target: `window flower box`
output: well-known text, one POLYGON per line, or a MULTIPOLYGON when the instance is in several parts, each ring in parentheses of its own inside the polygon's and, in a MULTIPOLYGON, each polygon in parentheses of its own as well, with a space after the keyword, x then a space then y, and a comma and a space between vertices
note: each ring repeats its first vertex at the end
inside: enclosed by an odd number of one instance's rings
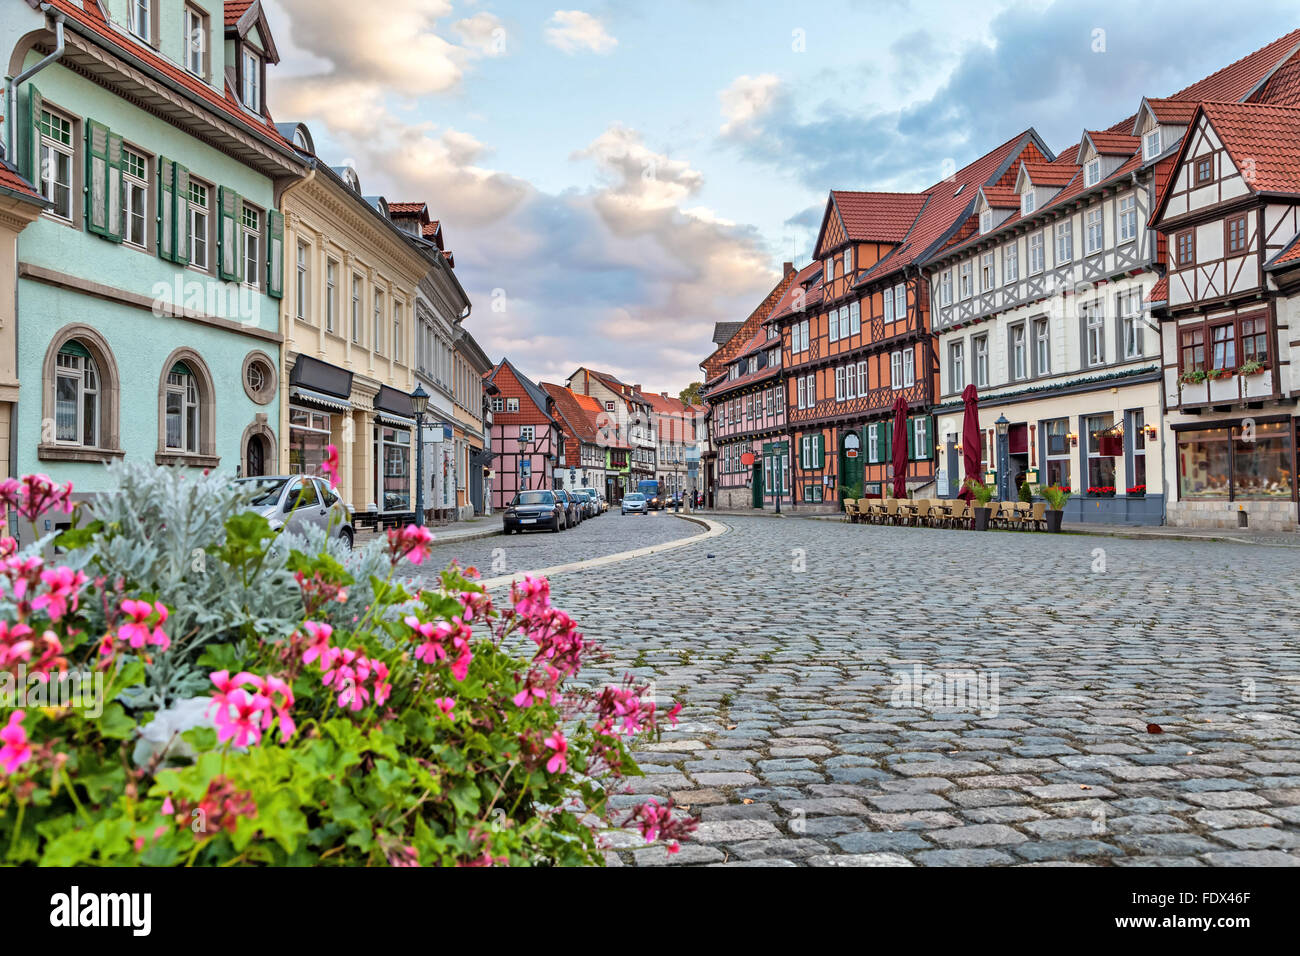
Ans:
POLYGON ((1129 497, 1140 497, 1144 498, 1146 494, 1146 485, 1144 484, 1127 487, 1126 492, 1129 497))
POLYGON ((1179 380, 1180 384, 1198 384, 1204 382, 1208 377, 1207 372, 1203 369, 1191 369, 1181 373, 1179 380))
POLYGON ((1090 486, 1086 489, 1089 497, 1114 497, 1117 489, 1113 486, 1090 486))
POLYGON ((1206 373, 1207 377, 1212 380, 1219 380, 1228 378, 1235 374, 1234 369, 1222 368, 1216 368, 1210 370, 1206 373))
POLYGON ((1238 374, 1245 376, 1252 376, 1261 374, 1267 371, 1269 367, 1268 364, 1252 359, 1242 364, 1238 369, 1238 374))

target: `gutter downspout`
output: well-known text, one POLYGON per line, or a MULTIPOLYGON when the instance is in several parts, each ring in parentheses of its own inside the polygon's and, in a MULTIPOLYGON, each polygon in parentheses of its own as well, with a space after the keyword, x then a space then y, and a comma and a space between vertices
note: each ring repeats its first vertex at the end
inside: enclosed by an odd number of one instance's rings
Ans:
MULTIPOLYGON (((54 12, 55 49, 48 55, 16 77, 6 79, 4 112, 5 126, 5 157, 11 164, 14 160, 17 87, 62 57, 65 51, 65 42, 64 27, 65 15, 61 12, 54 12)), ((41 10, 48 16, 52 6, 48 3, 42 3, 41 10)))
MULTIPOLYGON (((283 329, 279 321, 276 328, 284 337, 279 347, 279 370, 280 390, 275 453, 278 470, 287 467, 290 390, 287 362, 287 345, 289 328, 292 324, 292 318, 286 314, 282 314, 283 329)), ((300 187, 304 187, 315 179, 317 171, 317 160, 313 156, 306 164, 306 173, 303 177, 279 184, 273 181, 273 196, 278 208, 283 212, 290 193, 300 187)), ((350 515, 354 512, 351 491, 351 468, 348 468, 348 493, 344 502, 350 515)), ((280 313, 286 312, 281 306, 280 313)))

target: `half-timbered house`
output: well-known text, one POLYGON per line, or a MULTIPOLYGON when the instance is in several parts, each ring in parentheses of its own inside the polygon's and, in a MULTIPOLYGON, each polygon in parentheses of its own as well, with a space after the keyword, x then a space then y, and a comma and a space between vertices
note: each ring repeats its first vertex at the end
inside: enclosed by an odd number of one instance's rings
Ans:
POLYGON ((1168 240, 1169 264, 1161 298, 1163 353, 1160 372, 1171 435, 1166 456, 1173 488, 1167 523, 1178 526, 1251 527, 1278 530, 1297 529, 1297 448, 1300 426, 1296 408, 1300 393, 1300 183, 1300 108, 1263 103, 1202 103, 1192 115, 1177 151, 1175 166, 1152 217, 1154 225, 1168 240))
POLYGON ((606 490, 606 449, 598 422, 600 407, 590 396, 580 395, 563 386, 551 383, 540 383, 542 387, 554 401, 553 414, 560 426, 564 438, 563 450, 554 468, 555 487, 570 490, 592 488, 604 494, 606 490))
POLYGON ((554 414, 554 399, 543 389, 526 377, 504 357, 485 379, 499 391, 491 399, 492 423, 492 447, 495 465, 492 492, 492 506, 499 509, 508 505, 518 491, 554 488, 553 470, 564 452, 561 427, 554 414))
POLYGON ((616 480, 608 495, 609 501, 617 503, 627 491, 635 491, 638 481, 654 479, 656 463, 656 444, 653 428, 653 407, 639 385, 624 383, 612 374, 580 366, 566 380, 565 386, 579 394, 593 397, 602 404, 601 429, 612 437, 608 471, 616 480))

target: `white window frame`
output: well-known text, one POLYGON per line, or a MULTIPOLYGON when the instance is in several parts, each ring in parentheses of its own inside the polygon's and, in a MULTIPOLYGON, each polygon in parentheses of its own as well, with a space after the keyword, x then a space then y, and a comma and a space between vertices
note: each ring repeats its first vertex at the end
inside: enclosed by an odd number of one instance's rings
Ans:
POLYGON ((1045 271, 1045 233, 1041 230, 1032 234, 1028 238, 1028 275, 1036 275, 1045 271))
POLYGON ((518 440, 522 443, 530 443, 535 441, 535 425, 520 425, 518 440))
POLYGON ((1105 364, 1105 316, 1103 300, 1099 299, 1082 305, 1085 317, 1084 327, 1085 337, 1085 355, 1089 368, 1105 364))
POLYGON ((983 234, 990 232, 993 227, 993 209, 984 209, 980 215, 980 232, 983 234))
POLYGON ((242 91, 241 102, 244 107, 256 113, 262 113, 261 68, 262 60, 260 55, 251 49, 244 48, 241 55, 240 68, 243 72, 242 79, 242 91))
POLYGON ((150 158, 147 154, 124 144, 122 148, 123 216, 122 222, 124 243, 138 249, 148 249, 148 223, 150 218, 149 187, 150 158), (138 242, 132 239, 133 214, 132 215, 133 200, 138 196, 141 203, 141 211, 137 221, 140 229, 140 238, 138 242), (128 161, 128 155, 132 155, 140 159, 144 171, 142 177, 130 172, 131 165, 128 161))
POLYGON ((361 345, 362 341, 361 337, 363 323, 361 314, 362 302, 362 277, 354 272, 352 276, 351 303, 351 339, 354 344, 361 345))
POLYGON ((833 308, 828 311, 828 337, 829 341, 837 341, 840 337, 840 330, 839 309, 833 308))
POLYGON ((1046 318, 1038 318, 1033 321, 1032 336, 1037 366, 1036 375, 1046 375, 1051 373, 1050 321, 1046 318))
POLYGON ((1085 186, 1090 187, 1099 183, 1101 178, 1100 159, 1094 158, 1085 164, 1085 186))
POLYGON ((905 284, 899 283, 894 286, 894 317, 896 321, 907 319, 908 312, 907 293, 905 284))
POLYGON ((1026 329, 1024 323, 1019 323, 1010 327, 1009 331, 1010 339, 1011 366, 1010 371, 1012 381, 1018 381, 1028 378, 1028 354, 1026 329))
POLYGON ((102 396, 99 371, 93 359, 60 351, 56 356, 54 391, 55 413, 55 444, 82 447, 99 447, 99 433, 100 404, 102 396), (58 415, 58 386, 60 377, 75 383, 75 439, 59 438, 57 429, 58 415), (94 398, 90 414, 91 443, 85 442, 87 428, 86 415, 86 400, 88 396, 94 398))
POLYGON ((244 265, 243 284, 255 289, 261 289, 263 265, 261 245, 261 231, 263 222, 261 210, 244 204, 240 221, 240 242, 244 265))
POLYGON ((339 260, 327 257, 326 268, 326 309, 325 320, 327 332, 333 333, 337 332, 338 304, 338 284, 339 260))
POLYGON ((857 363, 857 368, 858 384, 857 389, 859 397, 867 397, 868 391, 868 364, 866 360, 862 360, 857 363))
POLYGON ((860 311, 860 302, 856 300, 849 304, 850 334, 859 334, 861 330, 860 311))
POLYGON ((1102 250, 1104 246, 1104 215, 1101 207, 1096 207, 1085 211, 1085 254, 1093 254, 1102 250))
POLYGON ((300 239, 297 244, 296 280, 295 295, 295 309, 297 318, 303 321, 308 321, 308 312, 310 289, 310 268, 311 248, 308 243, 300 239))
POLYGON ((949 343, 949 392, 961 392, 965 385, 964 352, 964 342, 959 340, 949 343))
POLYGON ((1036 197, 1032 187, 1021 194, 1021 209, 1022 215, 1027 215, 1035 211, 1036 205, 1036 197))
POLYGON ((39 193, 54 205, 46 214, 61 221, 71 223, 74 219, 76 205, 73 194, 76 173, 77 139, 76 123, 71 116, 43 105, 42 113, 49 116, 51 123, 40 122, 39 155, 41 174, 36 185, 39 193), (47 125, 52 127, 55 121, 67 125, 68 142, 64 143, 45 129, 47 125), (66 160, 66 182, 62 182, 54 174, 59 164, 51 159, 55 154, 66 160), (66 195, 67 214, 59 210, 57 197, 59 187, 63 189, 66 195), (46 171, 52 173, 47 178, 46 171))
POLYGON ((1055 263, 1059 266, 1073 261, 1073 241, 1072 218, 1067 218, 1055 225, 1054 233, 1055 237, 1055 263))
POLYGON ((940 295, 941 305, 947 306, 952 304, 953 298, 953 271, 950 267, 942 273, 940 287, 940 295))
POLYGON ((1138 291, 1128 291, 1119 295, 1120 322, 1123 339, 1123 358, 1128 359, 1137 359, 1143 357, 1145 353, 1142 310, 1142 294, 1138 291))
POLYGON ((973 338, 973 376, 975 384, 979 388, 987 387, 989 383, 989 341, 987 333, 973 338))
POLYGON ((973 261, 967 260, 960 264, 959 269, 959 297, 962 299, 970 298, 973 294, 973 261))
POLYGON ((508 413, 518 413, 520 409, 519 398, 517 397, 507 397, 505 411, 508 413))
POLYGON ((206 22, 206 16, 198 9, 187 4, 183 7, 183 65, 188 72, 200 78, 206 78, 205 69, 205 57, 208 41, 206 22))
POLYGON ((1002 248, 1003 279, 1004 283, 1017 282, 1019 277, 1018 266, 1018 242, 1013 241, 1002 248))
POLYGON ((167 374, 164 403, 164 443, 166 451, 188 453, 197 453, 199 445, 199 432, 201 428, 201 412, 197 380, 193 372, 188 370, 184 375, 169 370, 167 374), (168 423, 172 416, 169 399, 174 395, 180 400, 180 433, 179 444, 172 444, 168 423))
POLYGON ((981 291, 993 291, 997 286, 996 260, 995 251, 990 251, 981 255, 980 263, 981 267, 980 273, 981 277, 981 291))
POLYGON ((843 267, 844 275, 849 275, 853 270, 853 250, 851 246, 846 248, 843 255, 844 259, 844 265, 843 267))
POLYGON ((128 12, 128 29, 133 35, 142 40, 147 44, 152 44, 152 0, 131 0, 128 12))
POLYGON ((835 399, 838 403, 844 401, 846 397, 845 384, 845 370, 842 366, 835 369, 835 399))
POLYGON ((915 347, 910 346, 902 350, 903 374, 903 387, 912 387, 915 383, 915 347))
POLYGON ((895 350, 890 354, 891 386, 891 390, 901 390, 903 387, 903 359, 901 350, 895 350))
POLYGON ((1119 242, 1133 241, 1137 236, 1137 205, 1135 192, 1120 198, 1118 205, 1119 233, 1119 242))
POLYGON ((1150 160, 1155 158, 1162 152, 1161 145, 1161 131, 1159 126, 1156 127, 1146 132, 1143 137, 1143 152, 1144 160, 1150 160))
POLYGON ((373 294, 373 349, 376 354, 383 354, 383 348, 385 336, 385 324, 383 316, 385 311, 386 297, 382 290, 376 289, 373 294))
POLYGON ((882 295, 883 301, 883 321, 887 323, 894 321, 894 291, 893 287, 886 287, 883 291, 882 295))
POLYGON ((189 235, 190 266, 206 272, 211 270, 211 209, 212 187, 207 184, 191 178, 189 182, 189 193, 187 197, 188 213, 187 219, 189 235))

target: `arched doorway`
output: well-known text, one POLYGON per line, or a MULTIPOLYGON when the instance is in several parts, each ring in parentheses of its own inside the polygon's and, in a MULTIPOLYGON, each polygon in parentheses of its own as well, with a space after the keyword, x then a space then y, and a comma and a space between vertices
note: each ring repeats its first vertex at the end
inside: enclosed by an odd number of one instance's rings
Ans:
POLYGON ((841 484, 840 499, 864 497, 864 461, 861 448, 861 435, 856 430, 845 432, 841 438, 839 470, 841 484))
POLYGON ((250 437, 247 447, 244 473, 246 477, 256 477, 268 474, 266 468, 268 456, 265 437, 256 434, 250 437))

